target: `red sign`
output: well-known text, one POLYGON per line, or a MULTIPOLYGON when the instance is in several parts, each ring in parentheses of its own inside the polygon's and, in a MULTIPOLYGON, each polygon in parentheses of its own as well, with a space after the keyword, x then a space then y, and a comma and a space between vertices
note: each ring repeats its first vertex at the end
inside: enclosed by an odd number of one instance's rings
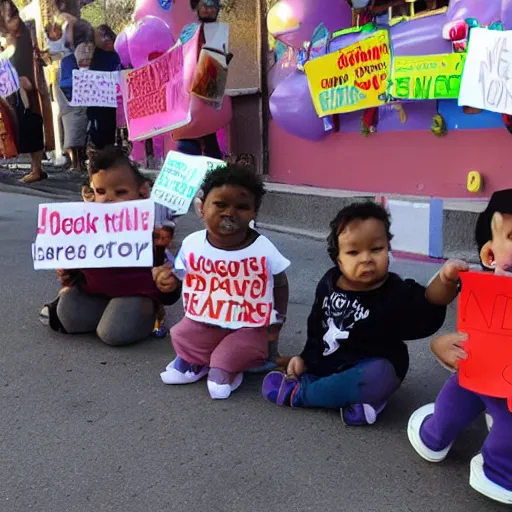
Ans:
POLYGON ((459 364, 459 382, 462 387, 483 395, 507 399, 509 408, 512 413, 512 278, 479 272, 469 272, 460 274, 462 282, 462 290, 459 298, 457 327, 459 331, 467 333, 469 338, 464 347, 469 357, 459 364))

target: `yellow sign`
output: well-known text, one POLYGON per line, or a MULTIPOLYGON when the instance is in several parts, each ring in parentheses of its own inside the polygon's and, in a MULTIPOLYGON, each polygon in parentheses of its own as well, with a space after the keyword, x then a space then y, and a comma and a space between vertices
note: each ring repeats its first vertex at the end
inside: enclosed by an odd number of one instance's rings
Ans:
POLYGON ((379 106, 385 103, 386 93, 389 83, 391 56, 389 40, 389 34, 387 30, 379 30, 368 38, 332 53, 307 62, 305 68, 314 105, 318 116, 322 117, 333 114, 345 113, 379 106))
POLYGON ((390 93, 394 99, 420 100, 435 99, 458 99, 461 81, 466 55, 461 53, 446 54, 422 56, 394 57, 390 93))

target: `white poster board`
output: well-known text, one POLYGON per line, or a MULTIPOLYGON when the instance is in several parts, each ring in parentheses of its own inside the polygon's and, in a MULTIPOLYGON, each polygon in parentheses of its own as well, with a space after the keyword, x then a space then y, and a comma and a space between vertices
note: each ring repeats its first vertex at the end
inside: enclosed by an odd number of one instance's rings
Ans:
POLYGON ((481 28, 471 28, 469 47, 461 83, 458 105, 487 110, 499 113, 512 115, 512 31, 500 31, 481 28))
POLYGON ((166 207, 171 210, 177 215, 182 215, 188 212, 192 201, 197 193, 208 170, 218 167, 227 165, 224 161, 201 156, 193 156, 184 154, 174 151, 170 151, 167 156, 159 174, 152 189, 151 198, 156 202, 166 207))
POLYGON ((152 200, 139 200, 116 203, 87 203, 86 202, 39 204, 37 236, 32 248, 34 269, 75 269, 129 267, 153 267, 153 248, 154 212, 155 206, 152 200))
POLYGON ((71 106, 90 107, 102 107, 117 108, 117 89, 119 82, 119 72, 105 72, 80 69, 81 70, 73 70, 72 99, 70 103, 71 106))

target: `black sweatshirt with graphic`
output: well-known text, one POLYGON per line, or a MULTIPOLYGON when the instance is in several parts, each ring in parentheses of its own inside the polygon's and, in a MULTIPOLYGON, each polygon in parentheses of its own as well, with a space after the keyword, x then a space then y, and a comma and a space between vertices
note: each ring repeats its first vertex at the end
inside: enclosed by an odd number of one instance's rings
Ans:
POLYGON ((320 377, 343 371, 349 368, 359 361, 371 358, 385 358, 394 365, 397 375, 401 380, 405 377, 409 364, 408 350, 404 341, 425 338, 434 334, 441 328, 446 316, 446 307, 432 305, 425 298, 425 287, 410 279, 403 280, 396 274, 390 273, 384 284, 377 289, 365 292, 344 291, 336 285, 340 274, 339 268, 332 268, 324 276, 317 287, 315 299, 308 321, 307 341, 301 356, 307 365, 307 372, 320 377))

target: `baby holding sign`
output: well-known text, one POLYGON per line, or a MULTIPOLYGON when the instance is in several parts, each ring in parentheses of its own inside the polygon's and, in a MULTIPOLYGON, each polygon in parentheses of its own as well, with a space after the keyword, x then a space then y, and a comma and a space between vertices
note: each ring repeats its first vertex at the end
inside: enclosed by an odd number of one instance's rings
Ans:
MULTIPOLYGON (((437 398, 435 404, 428 404, 415 411, 409 421, 408 432, 409 440, 418 454, 429 462, 439 463, 446 458, 455 440, 461 432, 466 427, 485 411, 490 431, 480 453, 471 460, 470 485, 478 492, 494 500, 507 504, 512 504, 512 414, 508 407, 506 399, 481 395, 464 388, 459 384, 459 376, 456 372, 446 383, 437 398)), ((512 189, 497 192, 493 195, 487 208, 479 217, 476 229, 476 239, 480 253, 482 265, 496 274, 512 277, 512 189)), ((463 333, 455 333, 438 337, 431 342, 432 351, 443 365, 455 371, 460 361, 468 358, 463 346, 467 338, 463 333)))
POLYGON ((155 280, 160 289, 175 290, 178 284, 177 278, 183 280, 183 296, 185 317, 171 329, 171 340, 177 355, 160 376, 165 384, 187 384, 196 382, 207 375, 207 387, 212 399, 225 399, 241 385, 244 371, 264 363, 268 355, 269 332, 275 339, 286 318, 288 300, 288 285, 285 271, 290 263, 267 238, 250 227, 260 207, 265 191, 261 179, 251 168, 230 164, 208 171, 202 186, 202 198, 198 209, 207 229, 191 234, 185 239, 175 260, 174 271, 169 265, 154 269, 155 280))
MULTIPOLYGON (((180 289, 169 290, 164 289, 154 282, 151 268, 97 268, 77 270, 57 270, 58 277, 64 287, 56 300, 46 306, 41 313, 42 320, 55 330, 71 334, 95 332, 104 343, 117 346, 130 344, 144 339, 152 333, 161 304, 172 305, 179 299, 180 289)), ((148 196, 149 187, 146 179, 123 151, 113 147, 97 152, 90 163, 91 184, 94 192, 94 203, 110 203, 137 200, 148 196)))

